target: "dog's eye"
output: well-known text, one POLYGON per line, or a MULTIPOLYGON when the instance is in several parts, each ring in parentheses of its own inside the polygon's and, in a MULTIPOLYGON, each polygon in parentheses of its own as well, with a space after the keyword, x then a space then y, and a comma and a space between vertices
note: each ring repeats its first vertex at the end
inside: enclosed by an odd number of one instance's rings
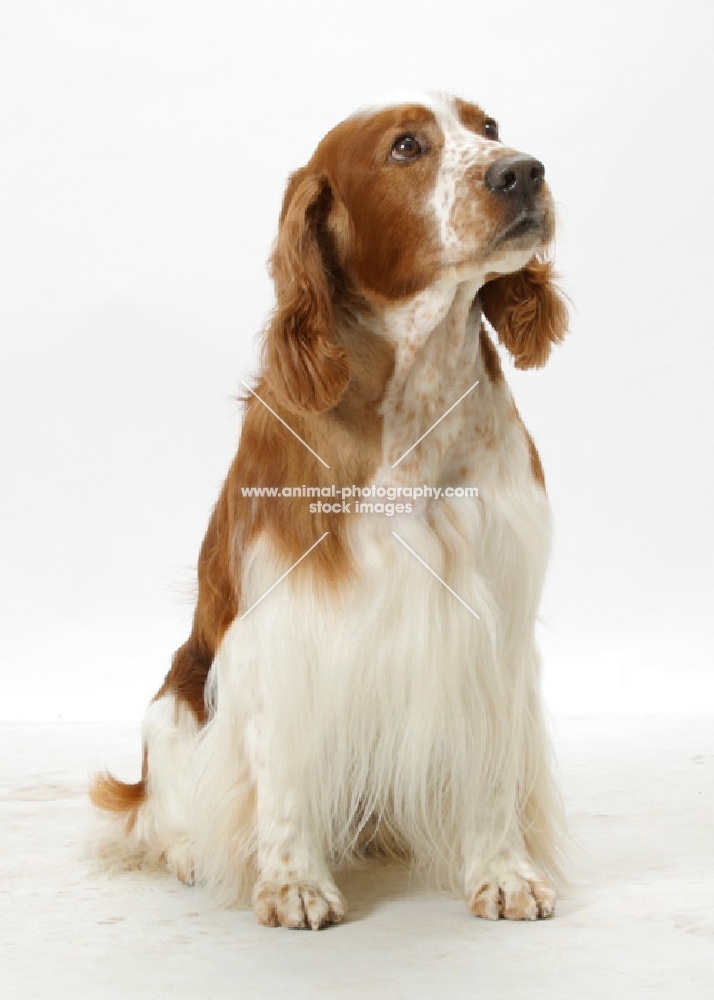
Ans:
POLYGON ((415 136, 411 134, 406 134, 399 137, 394 143, 391 150, 391 155, 393 159, 400 161, 411 161, 416 159, 425 151, 423 146, 415 136))
POLYGON ((484 122, 484 133, 487 138, 495 141, 499 141, 499 135, 498 124, 494 119, 486 118, 484 122))

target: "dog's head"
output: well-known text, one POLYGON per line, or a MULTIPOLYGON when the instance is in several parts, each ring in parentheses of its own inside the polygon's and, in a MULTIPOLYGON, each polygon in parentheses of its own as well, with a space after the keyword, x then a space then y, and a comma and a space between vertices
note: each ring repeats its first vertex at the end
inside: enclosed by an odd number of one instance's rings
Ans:
POLYGON ((266 343, 266 371, 270 373, 274 390, 291 410, 321 412, 336 405, 350 381, 349 359, 335 336, 335 309, 339 299, 348 294, 378 308, 409 299, 440 280, 477 280, 482 308, 519 368, 544 365, 552 344, 563 338, 568 314, 554 283, 551 264, 541 255, 554 235, 554 207, 540 161, 500 144, 497 123, 476 106, 450 97, 401 98, 357 113, 333 129, 320 143, 309 163, 290 177, 281 214, 279 231, 271 263, 276 292, 276 310, 266 343))

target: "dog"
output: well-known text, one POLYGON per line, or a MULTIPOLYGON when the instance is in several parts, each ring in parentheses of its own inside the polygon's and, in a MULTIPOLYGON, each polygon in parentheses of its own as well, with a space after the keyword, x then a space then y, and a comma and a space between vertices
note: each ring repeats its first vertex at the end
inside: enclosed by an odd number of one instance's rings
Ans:
POLYGON ((269 926, 320 928, 343 920, 347 905, 333 878, 341 866, 371 850, 390 851, 458 885, 475 917, 531 920, 552 915, 562 866, 565 823, 543 716, 534 628, 549 550, 550 516, 541 461, 506 386, 495 336, 521 368, 541 367, 567 330, 567 309, 548 254, 555 230, 554 207, 540 161, 501 144, 497 123, 476 105, 445 95, 404 95, 361 110, 332 129, 287 184, 271 264, 276 306, 264 333, 260 375, 247 390, 240 445, 209 523, 198 561, 198 595, 192 630, 144 717, 142 779, 128 785, 105 773, 94 777, 90 798, 112 821, 112 850, 127 860, 168 865, 185 883, 200 879, 228 904, 250 896, 258 921, 269 926))

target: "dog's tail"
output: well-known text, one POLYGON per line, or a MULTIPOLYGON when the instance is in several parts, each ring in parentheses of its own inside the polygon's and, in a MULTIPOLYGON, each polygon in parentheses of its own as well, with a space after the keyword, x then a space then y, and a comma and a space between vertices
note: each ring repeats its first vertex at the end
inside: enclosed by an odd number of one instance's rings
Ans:
POLYGON ((122 782, 107 771, 93 775, 89 787, 89 797, 93 805, 100 811, 104 818, 93 822, 87 845, 88 854, 104 868, 123 870, 140 868, 151 870, 162 867, 162 853, 152 833, 153 827, 150 816, 146 811, 148 800, 148 777, 146 764, 143 765, 141 779, 134 783, 122 782))
POLYGON ((123 783, 108 772, 104 772, 94 776, 89 789, 89 797, 94 806, 104 811, 119 814, 126 813, 129 825, 133 825, 138 810, 146 799, 147 790, 146 785, 146 780, 143 776, 137 783, 123 783))

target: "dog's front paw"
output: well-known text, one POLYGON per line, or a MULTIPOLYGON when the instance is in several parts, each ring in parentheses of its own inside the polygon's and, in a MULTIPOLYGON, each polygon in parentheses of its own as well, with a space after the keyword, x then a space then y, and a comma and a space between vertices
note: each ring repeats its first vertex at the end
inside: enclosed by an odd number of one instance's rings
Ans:
POLYGON ((308 928, 318 930, 326 926, 341 922, 348 909, 341 894, 332 882, 292 881, 273 881, 259 880, 256 884, 253 893, 253 908, 259 922, 267 926, 282 926, 295 929, 308 928))
POLYGON ((500 917, 513 920, 533 920, 552 917, 555 910, 556 894, 544 877, 527 877, 519 874, 516 868, 508 870, 485 872, 484 877, 473 892, 468 895, 468 904, 470 912, 475 916, 497 921, 500 917))

